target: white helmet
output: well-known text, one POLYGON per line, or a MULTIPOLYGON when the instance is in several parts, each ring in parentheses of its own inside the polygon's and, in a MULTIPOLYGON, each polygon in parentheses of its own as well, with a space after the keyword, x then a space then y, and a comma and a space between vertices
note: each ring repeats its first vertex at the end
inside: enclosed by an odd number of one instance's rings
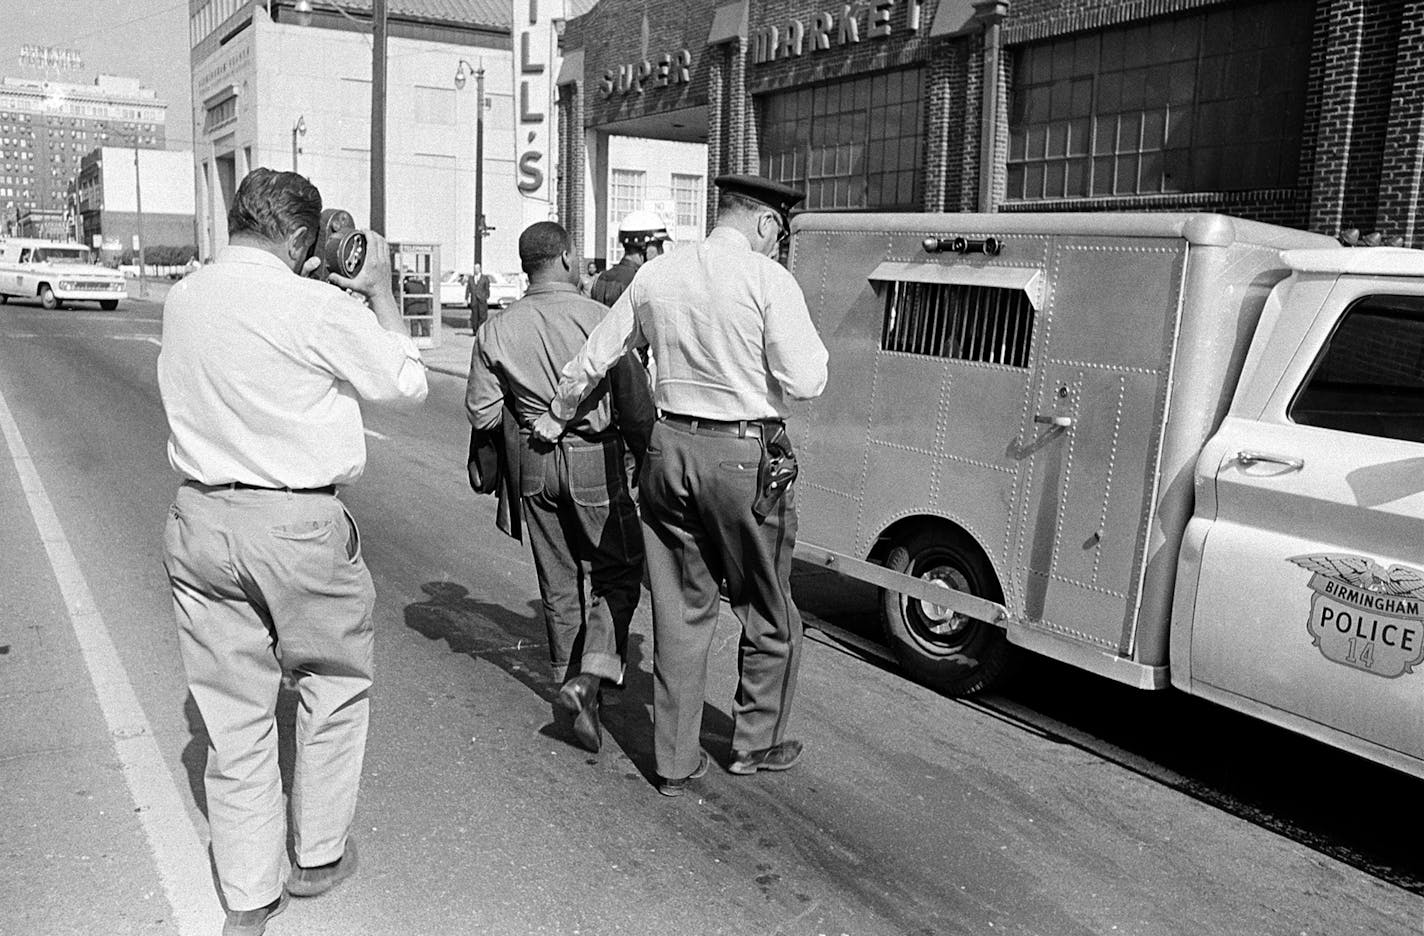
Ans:
POLYGON ((619 227, 619 241, 626 250, 641 250, 651 243, 660 243, 670 239, 665 223, 656 213, 646 210, 634 210, 626 215, 622 220, 619 227))

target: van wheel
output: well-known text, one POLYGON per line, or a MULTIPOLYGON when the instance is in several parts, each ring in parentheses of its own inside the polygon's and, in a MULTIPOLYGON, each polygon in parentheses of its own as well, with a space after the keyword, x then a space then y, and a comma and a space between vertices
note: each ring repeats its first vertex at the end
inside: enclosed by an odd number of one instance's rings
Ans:
MULTIPOLYGON (((919 681, 948 695, 970 695, 988 688, 1003 673, 1013 651, 1001 627, 938 608, 901 593, 886 590, 881 592, 885 633, 902 668, 919 681)), ((975 545, 961 533, 943 528, 920 527, 896 544, 887 557, 887 568, 926 580, 940 582, 951 588, 991 600, 1002 600, 995 574, 975 545)))
POLYGON ((43 307, 48 310, 53 310, 58 309, 60 305, 59 301, 48 284, 40 285, 39 294, 43 307))
POLYGON ((99 305, 102 310, 107 311, 112 311, 118 308, 118 300, 99 300, 99 305))

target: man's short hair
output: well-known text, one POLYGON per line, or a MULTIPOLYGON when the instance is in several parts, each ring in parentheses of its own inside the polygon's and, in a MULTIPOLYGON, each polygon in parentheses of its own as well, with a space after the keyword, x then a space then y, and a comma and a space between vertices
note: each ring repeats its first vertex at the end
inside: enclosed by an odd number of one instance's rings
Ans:
POLYGON ((570 239, 565 227, 553 221, 541 221, 531 225, 521 233, 518 243, 518 250, 523 271, 527 274, 531 275, 549 261, 557 258, 571 249, 570 239))
POLYGON ((279 243, 299 227, 305 227, 309 236, 314 239, 318 235, 322 205, 320 193, 308 179, 296 173, 257 167, 244 178, 234 196, 228 215, 229 237, 239 234, 251 234, 279 243))

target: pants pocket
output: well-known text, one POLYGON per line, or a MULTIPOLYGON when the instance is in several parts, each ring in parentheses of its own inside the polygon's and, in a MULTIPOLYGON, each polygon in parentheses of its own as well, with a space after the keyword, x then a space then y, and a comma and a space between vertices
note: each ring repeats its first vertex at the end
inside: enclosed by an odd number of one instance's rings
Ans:
POLYGON ((611 503, 615 492, 623 482, 624 469, 621 445, 616 440, 603 443, 589 443, 565 442, 564 446, 570 495, 576 504, 587 507, 604 507, 611 503))

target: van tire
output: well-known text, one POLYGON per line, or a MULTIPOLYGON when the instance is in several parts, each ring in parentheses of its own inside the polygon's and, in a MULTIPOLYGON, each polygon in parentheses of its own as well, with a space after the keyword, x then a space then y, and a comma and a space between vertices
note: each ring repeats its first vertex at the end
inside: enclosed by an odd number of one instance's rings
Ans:
POLYGON ((47 310, 54 310, 60 307, 59 301, 48 284, 42 284, 39 288, 39 296, 42 306, 47 310))
MULTIPOLYGON (((926 613, 919 599, 883 589, 882 606, 885 634, 902 668, 919 682, 952 696, 968 696, 988 688, 1001 676, 1010 660, 1013 649, 1000 626, 958 615, 938 623, 926 613), (931 626, 952 626, 950 633, 934 633, 931 626)), ((952 587, 989 600, 999 601, 1003 597, 992 568, 974 543, 961 532, 943 527, 921 526, 909 532, 888 554, 885 565, 892 570, 922 578, 935 578, 952 587)))
POLYGON ((114 299, 115 300, 99 300, 98 304, 101 310, 108 311, 116 310, 118 306, 118 300, 114 299))

